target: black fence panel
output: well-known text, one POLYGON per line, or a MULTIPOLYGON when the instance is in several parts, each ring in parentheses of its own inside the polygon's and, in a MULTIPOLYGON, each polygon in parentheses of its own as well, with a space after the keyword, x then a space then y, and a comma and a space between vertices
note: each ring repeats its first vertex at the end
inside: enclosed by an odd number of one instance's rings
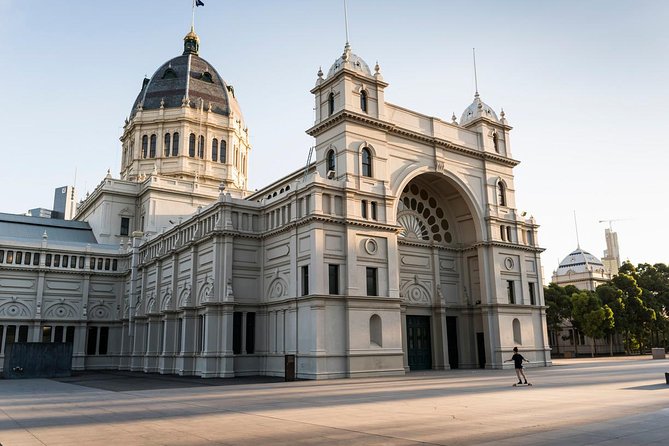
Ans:
POLYGON ((72 343, 12 343, 5 346, 5 357, 3 369, 3 378, 40 378, 63 377, 71 376, 71 370, 73 347, 72 343))

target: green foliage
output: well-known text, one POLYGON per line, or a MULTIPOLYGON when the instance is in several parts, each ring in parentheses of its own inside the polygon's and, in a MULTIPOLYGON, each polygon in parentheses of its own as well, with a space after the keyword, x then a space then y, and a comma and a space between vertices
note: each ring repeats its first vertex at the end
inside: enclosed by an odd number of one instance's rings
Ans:
POLYGON ((569 321, 573 326, 587 336, 594 339, 616 334, 623 335, 627 352, 642 351, 649 346, 669 347, 669 265, 643 263, 636 266, 626 261, 619 269, 619 273, 608 282, 598 287, 595 292, 579 290, 572 286, 561 287, 552 283, 543 290, 547 307, 547 326, 553 330, 561 330, 564 321, 569 321))

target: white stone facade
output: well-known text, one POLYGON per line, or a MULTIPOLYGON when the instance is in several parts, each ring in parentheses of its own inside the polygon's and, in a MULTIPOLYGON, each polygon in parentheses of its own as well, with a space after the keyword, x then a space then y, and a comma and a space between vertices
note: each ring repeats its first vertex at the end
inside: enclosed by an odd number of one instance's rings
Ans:
MULTIPOLYGON (((214 113, 216 99, 192 105, 185 98, 179 107, 143 108, 139 99, 122 137, 122 179, 107 177, 79 207, 77 219, 89 222, 98 241, 114 246, 119 269, 113 273, 81 270, 67 280, 79 290, 71 295, 71 323, 79 327, 75 344, 76 368, 105 368, 214 377, 253 375, 284 375, 285 355, 295 355, 295 376, 310 379, 403 374, 413 369, 502 368, 516 345, 533 364, 550 365, 536 222, 516 212, 513 168, 519 163, 510 156, 509 125, 480 100, 478 93, 459 124, 420 114, 384 101, 385 84, 377 64, 373 72, 348 46, 325 78, 320 71, 314 89, 316 121, 307 132, 316 139, 311 164, 252 194, 246 191, 248 133, 235 101, 227 113, 214 113), (109 331, 105 354, 87 355, 87 327, 95 325, 90 310, 91 289, 110 290, 104 297, 109 331), (162 144, 176 131, 185 150, 189 133, 204 135, 204 156, 191 156, 186 150, 172 156, 162 144), (213 137, 236 151, 223 162, 211 160, 213 137), (142 153, 143 136, 156 135, 155 153, 142 153)), ((36 314, 40 276, 65 281, 53 267, 24 268, 0 263, 0 281, 20 273, 37 285, 19 298, 25 307, 20 318, 0 313, 0 325, 28 323, 33 334, 62 320, 36 314)), ((0 311, 17 294, 0 288, 0 311)), ((1 241, 0 249, 20 249, 20 241, 1 241)), ((168 76, 170 67, 160 69, 150 81, 168 76)), ((206 73, 191 72, 193 79, 206 79, 206 73)))

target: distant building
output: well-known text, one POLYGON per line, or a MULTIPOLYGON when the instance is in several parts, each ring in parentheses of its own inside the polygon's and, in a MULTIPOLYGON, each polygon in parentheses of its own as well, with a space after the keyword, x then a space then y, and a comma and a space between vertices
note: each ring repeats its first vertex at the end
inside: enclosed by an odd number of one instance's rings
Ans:
POLYGON ((552 278, 552 282, 563 287, 569 285, 573 285, 580 289, 594 291, 596 287, 610 280, 612 276, 600 259, 578 247, 561 261, 552 278))
POLYGON ((604 256, 602 260, 606 270, 612 275, 617 275, 621 264, 620 259, 618 240, 617 233, 610 228, 606 228, 605 231, 605 236, 607 248, 604 252, 604 256))
MULTIPOLYGON (((607 283, 618 272, 619 262, 617 234, 606 228, 605 234, 608 248, 604 254, 611 253, 611 257, 603 261, 579 247, 564 258, 552 276, 552 282, 563 287, 571 285, 581 290, 593 291, 600 285, 607 283)), ((579 355, 584 354, 590 355, 592 351, 592 340, 580 333, 566 321, 563 328, 560 332, 549 331, 549 337, 553 355, 573 356, 577 351, 579 355)), ((610 350, 609 340, 599 338, 596 342, 596 354, 608 354, 610 350)), ((613 353, 624 353, 624 347, 621 339, 614 338, 613 353)))
POLYGON ((74 219, 76 210, 76 204, 75 191, 73 186, 63 186, 55 189, 54 194, 53 209, 38 208, 30 209, 27 213, 28 216, 44 218, 49 218, 66 220, 70 220, 74 219))

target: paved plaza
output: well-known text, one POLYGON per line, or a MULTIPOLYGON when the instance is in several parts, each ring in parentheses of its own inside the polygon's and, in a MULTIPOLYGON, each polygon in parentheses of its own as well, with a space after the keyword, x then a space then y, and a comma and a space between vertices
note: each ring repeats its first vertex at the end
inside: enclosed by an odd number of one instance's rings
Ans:
POLYGON ((653 360, 647 357, 557 360, 552 368, 529 368, 528 376, 535 386, 514 388, 514 370, 462 370, 414 373, 402 378, 378 378, 286 383, 270 378, 215 380, 121 373, 90 373, 65 379, 0 380, 0 442, 4 446, 27 445, 274 445, 317 444, 412 445, 416 444, 455 445, 628 445, 643 444, 666 445, 669 441, 669 389, 663 374, 669 370, 669 360, 653 360))

